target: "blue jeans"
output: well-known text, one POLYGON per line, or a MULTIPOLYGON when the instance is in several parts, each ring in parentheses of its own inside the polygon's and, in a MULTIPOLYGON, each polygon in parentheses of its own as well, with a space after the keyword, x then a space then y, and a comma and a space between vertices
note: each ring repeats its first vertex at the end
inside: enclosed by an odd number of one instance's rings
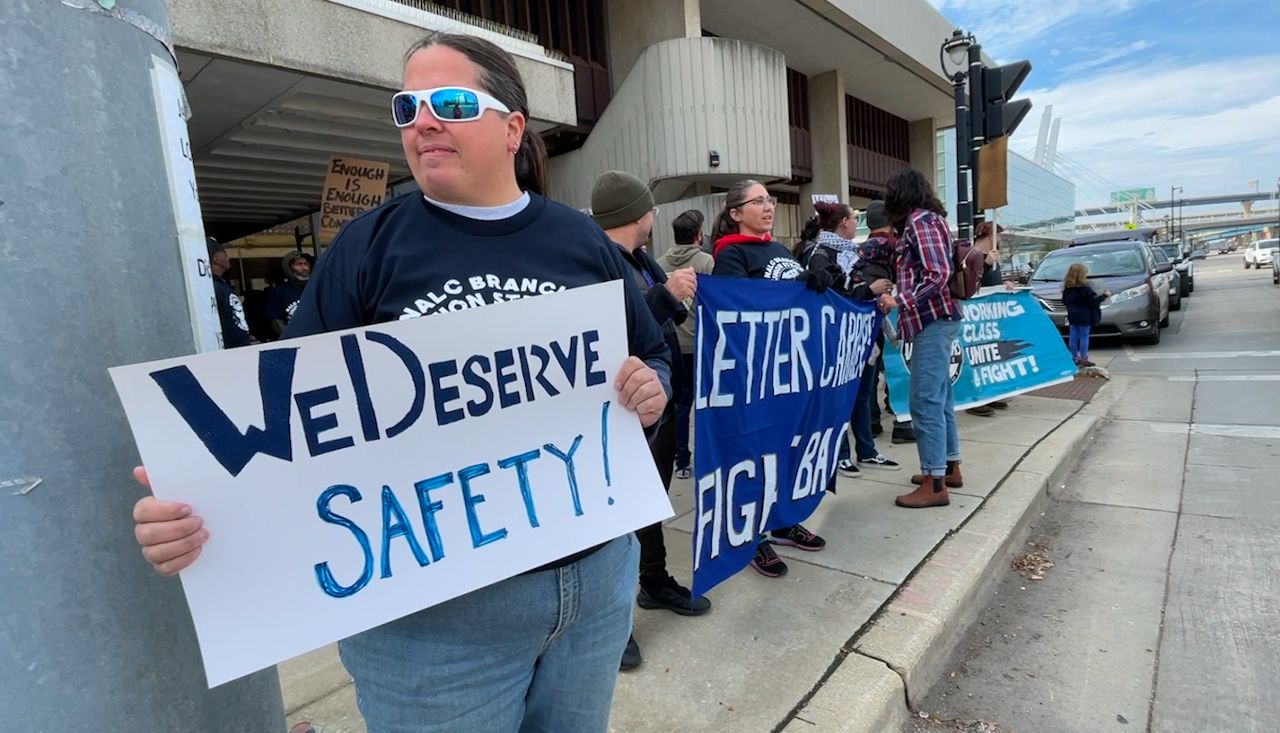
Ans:
MULTIPOLYGON (((878 379, 878 367, 879 363, 878 359, 866 365, 862 373, 851 416, 850 429, 854 442, 854 451, 858 460, 874 459, 878 454, 871 431, 873 417, 872 412, 878 379)), ((838 460, 847 460, 850 456, 849 442, 846 440, 841 442, 838 460)))
POLYGON ((1091 326, 1085 325, 1069 325, 1069 335, 1068 346, 1072 357, 1078 360, 1088 360, 1089 342, 1091 326))
POLYGON ((342 662, 354 679, 358 705, 371 733, 419 733, 452 731, 518 733, 603 733, 607 729, 618 666, 631 629, 638 563, 637 541, 630 534, 613 540, 588 557, 566 567, 517 576, 343 640, 338 644, 342 662))
POLYGON ((950 378, 949 366, 953 345, 959 332, 960 321, 938 320, 930 323, 914 338, 910 368, 909 406, 913 422, 919 459, 923 474, 939 477, 945 476, 947 461, 958 461, 960 457, 959 439, 955 415, 953 386, 950 378))

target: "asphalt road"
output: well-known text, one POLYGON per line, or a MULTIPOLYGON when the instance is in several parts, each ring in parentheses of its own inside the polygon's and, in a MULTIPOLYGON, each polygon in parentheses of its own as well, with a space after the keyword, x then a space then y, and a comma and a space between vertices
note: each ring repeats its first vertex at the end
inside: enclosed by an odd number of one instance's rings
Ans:
POLYGON ((1109 388, 1118 399, 1066 483, 1051 490, 1048 509, 1032 531, 1019 566, 1010 568, 949 661, 947 677, 937 684, 905 732, 953 730, 1029 733, 1127 731, 1243 733, 1280 730, 1280 456, 1280 288, 1272 284, 1270 271, 1244 270, 1238 253, 1198 261, 1195 292, 1173 316, 1162 343, 1157 347, 1098 341, 1091 356, 1117 378, 1109 388))

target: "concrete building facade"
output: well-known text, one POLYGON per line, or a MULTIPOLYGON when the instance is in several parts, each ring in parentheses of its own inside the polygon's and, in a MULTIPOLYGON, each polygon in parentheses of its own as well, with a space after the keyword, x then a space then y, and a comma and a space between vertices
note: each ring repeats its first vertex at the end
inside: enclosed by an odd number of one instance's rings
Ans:
POLYGON ((911 164, 932 178, 938 172, 938 131, 951 116, 951 88, 938 67, 938 48, 953 28, 926 0, 316 0, 167 0, 191 113, 191 139, 206 229, 224 242, 309 215, 317 209, 328 155, 343 154, 390 163, 392 182, 408 179, 397 132, 387 116, 390 93, 399 89, 403 50, 429 30, 480 34, 514 54, 529 89, 533 129, 542 135, 551 154, 551 197, 585 209, 593 179, 607 169, 625 169, 648 181, 661 208, 652 248, 658 253, 669 244, 671 217, 692 206, 713 214, 723 202, 723 191, 742 177, 759 179, 782 199, 775 234, 785 240, 798 234, 813 194, 834 194, 859 207, 880 194, 889 173, 911 164))

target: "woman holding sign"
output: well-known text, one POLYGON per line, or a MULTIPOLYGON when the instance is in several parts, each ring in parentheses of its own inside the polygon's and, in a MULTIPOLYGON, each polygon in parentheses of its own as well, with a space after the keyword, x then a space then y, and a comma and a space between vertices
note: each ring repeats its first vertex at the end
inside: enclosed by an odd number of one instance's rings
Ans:
MULTIPOLYGON (((545 153, 540 138, 527 128, 528 106, 524 84, 509 54, 491 43, 471 36, 434 35, 412 46, 405 59, 404 90, 392 96, 393 122, 400 128, 405 158, 421 191, 395 198, 347 223, 320 261, 285 337, 297 337, 422 316, 510 299, 503 282, 537 282, 541 293, 624 279, 630 355, 616 373, 617 400, 648 428, 662 415, 669 393, 669 356, 661 333, 632 282, 615 247, 586 215, 545 199, 545 153)), ((354 679, 360 708, 372 733, 474 730, 604 732, 619 664, 631 627, 638 561, 636 541, 630 534, 340 641, 341 658, 354 679)), ((193 507, 145 498, 135 505, 136 535, 145 556, 161 574, 172 575, 196 561, 209 534, 193 507)), ((146 472, 138 468, 137 479, 146 485, 146 472)))
MULTIPOLYGON (((824 270, 805 270, 786 246, 773 240, 771 236, 777 201, 760 182, 748 179, 737 183, 726 193, 726 204, 716 221, 713 231, 715 265, 712 275, 780 280, 799 280, 816 292, 822 293, 833 283, 832 275, 824 270)), ((789 568, 772 548, 771 543, 792 546, 802 550, 815 552, 825 548, 825 540, 798 524, 772 531, 758 543, 751 566, 764 576, 773 578, 785 575, 789 568)))

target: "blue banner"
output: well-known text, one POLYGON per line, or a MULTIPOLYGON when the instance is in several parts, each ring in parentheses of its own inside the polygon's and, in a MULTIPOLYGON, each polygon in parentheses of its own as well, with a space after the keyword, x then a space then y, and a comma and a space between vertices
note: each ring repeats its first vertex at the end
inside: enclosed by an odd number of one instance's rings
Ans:
MULTIPOLYGON (((951 370, 956 410, 965 409, 1070 380, 1078 372, 1059 332, 1029 291, 999 292, 960 302, 964 316, 959 338, 952 348, 951 370)), ((886 343, 884 356, 891 405, 899 421, 909 420, 910 344, 900 343, 896 346, 886 343)), ((897 311, 889 317, 896 327, 897 311)))
POLYGON ((818 296, 799 283, 698 276, 695 405, 695 507, 693 529, 693 593, 700 596, 750 563, 762 533, 802 522, 817 508, 833 477, 841 440, 845 437, 861 374, 879 332, 881 316, 870 303, 852 301, 830 291, 818 296))

